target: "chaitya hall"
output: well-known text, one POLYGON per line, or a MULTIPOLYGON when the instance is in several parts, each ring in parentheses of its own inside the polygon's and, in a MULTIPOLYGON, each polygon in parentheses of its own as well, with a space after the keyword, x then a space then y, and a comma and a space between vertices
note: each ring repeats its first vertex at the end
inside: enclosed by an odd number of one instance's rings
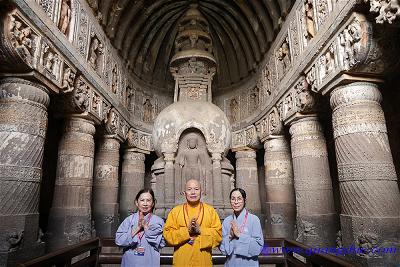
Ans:
POLYGON ((316 248, 364 247, 363 253, 348 254, 343 258, 358 266, 395 266, 400 263, 400 198, 399 187, 400 159, 400 52, 400 0, 115 0, 0 0, 0 267, 10 266, 95 237, 113 237, 121 221, 135 210, 134 202, 137 192, 144 187, 153 189, 157 200, 155 214, 165 219, 172 208, 186 200, 183 193, 186 180, 197 178, 203 190, 202 200, 214 207, 221 220, 232 214, 229 192, 236 187, 244 188, 248 194, 246 207, 260 218, 265 238, 286 238, 316 248), (374 247, 398 247, 398 253, 379 255, 373 251, 374 247))

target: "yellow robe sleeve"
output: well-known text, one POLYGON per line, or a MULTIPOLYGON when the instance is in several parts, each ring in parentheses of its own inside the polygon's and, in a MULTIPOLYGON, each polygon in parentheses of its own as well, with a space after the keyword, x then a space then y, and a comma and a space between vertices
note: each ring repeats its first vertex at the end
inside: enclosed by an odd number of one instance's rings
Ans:
POLYGON ((181 216, 180 211, 182 210, 182 206, 178 206, 171 210, 168 214, 163 233, 165 239, 169 245, 174 246, 178 246, 184 243, 187 243, 190 238, 189 232, 187 227, 181 227, 178 221, 178 216, 181 216))
POLYGON ((205 214, 207 213, 208 215, 206 220, 208 221, 209 219, 209 223, 206 223, 201 226, 201 233, 197 238, 199 241, 200 245, 200 249, 211 249, 218 246, 221 243, 222 239, 222 228, 221 224, 220 219, 214 208, 208 205, 204 205, 205 210, 205 214))

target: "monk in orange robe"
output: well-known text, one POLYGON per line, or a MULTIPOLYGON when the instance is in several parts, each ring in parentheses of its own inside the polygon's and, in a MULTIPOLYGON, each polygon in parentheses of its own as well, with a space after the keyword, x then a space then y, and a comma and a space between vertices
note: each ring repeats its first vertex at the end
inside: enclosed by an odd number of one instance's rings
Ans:
POLYGON ((169 212, 165 225, 163 234, 166 241, 172 246, 174 246, 173 263, 174 266, 212 266, 212 260, 211 253, 213 248, 218 246, 222 239, 222 228, 220 218, 213 207, 200 201, 202 189, 198 180, 192 179, 187 181, 185 188, 186 203, 175 207, 169 212))

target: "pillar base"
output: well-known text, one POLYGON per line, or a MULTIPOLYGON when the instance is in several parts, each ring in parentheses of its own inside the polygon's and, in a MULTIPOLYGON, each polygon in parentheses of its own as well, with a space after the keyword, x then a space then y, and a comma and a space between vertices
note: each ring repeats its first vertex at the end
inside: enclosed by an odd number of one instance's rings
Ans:
POLYGON ((298 241, 314 248, 315 247, 323 248, 332 247, 336 247, 336 242, 337 226, 339 222, 338 216, 334 212, 329 214, 307 215, 302 215, 301 217, 297 217, 298 235, 297 241, 298 241))
POLYGON ((363 266, 394 266, 400 262, 400 217, 361 217, 342 214, 340 216, 342 235, 343 246, 346 248, 354 246, 356 250, 359 248, 365 250, 358 253, 350 253, 348 256, 352 261, 363 266), (384 248, 397 248, 396 253, 377 253, 371 250, 373 247, 384 248))
POLYGON ((294 203, 279 203, 275 202, 269 203, 267 201, 266 205, 266 218, 265 222, 266 234, 266 238, 281 238, 294 239, 295 221, 296 220, 295 215, 295 210, 296 208, 294 203))
POLYGON ((45 252, 45 243, 41 241, 41 233, 38 228, 39 216, 38 214, 29 214, 25 215, 18 215, 0 216, 1 225, 0 228, 0 238, 6 242, 1 243, 0 252, 0 266, 15 266, 19 263, 21 263, 37 257, 42 256, 45 252))
POLYGON ((46 239, 48 250, 49 252, 70 245, 76 244, 82 241, 90 239, 93 235, 94 228, 91 221, 91 213, 90 209, 84 208, 51 208, 49 220, 51 223, 46 233, 46 239))

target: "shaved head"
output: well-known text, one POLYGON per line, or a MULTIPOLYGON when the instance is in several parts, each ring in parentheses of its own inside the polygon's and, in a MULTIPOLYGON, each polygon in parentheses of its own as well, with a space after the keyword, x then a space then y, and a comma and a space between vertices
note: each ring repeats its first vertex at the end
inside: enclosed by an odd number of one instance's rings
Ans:
POLYGON ((188 203, 192 205, 196 204, 200 201, 201 195, 201 185, 199 180, 195 179, 190 179, 186 182, 185 189, 185 196, 188 203))
POLYGON ((201 185, 199 180, 195 179, 190 179, 186 182, 185 187, 185 189, 189 187, 187 186, 196 186, 200 188, 201 190, 201 185))

